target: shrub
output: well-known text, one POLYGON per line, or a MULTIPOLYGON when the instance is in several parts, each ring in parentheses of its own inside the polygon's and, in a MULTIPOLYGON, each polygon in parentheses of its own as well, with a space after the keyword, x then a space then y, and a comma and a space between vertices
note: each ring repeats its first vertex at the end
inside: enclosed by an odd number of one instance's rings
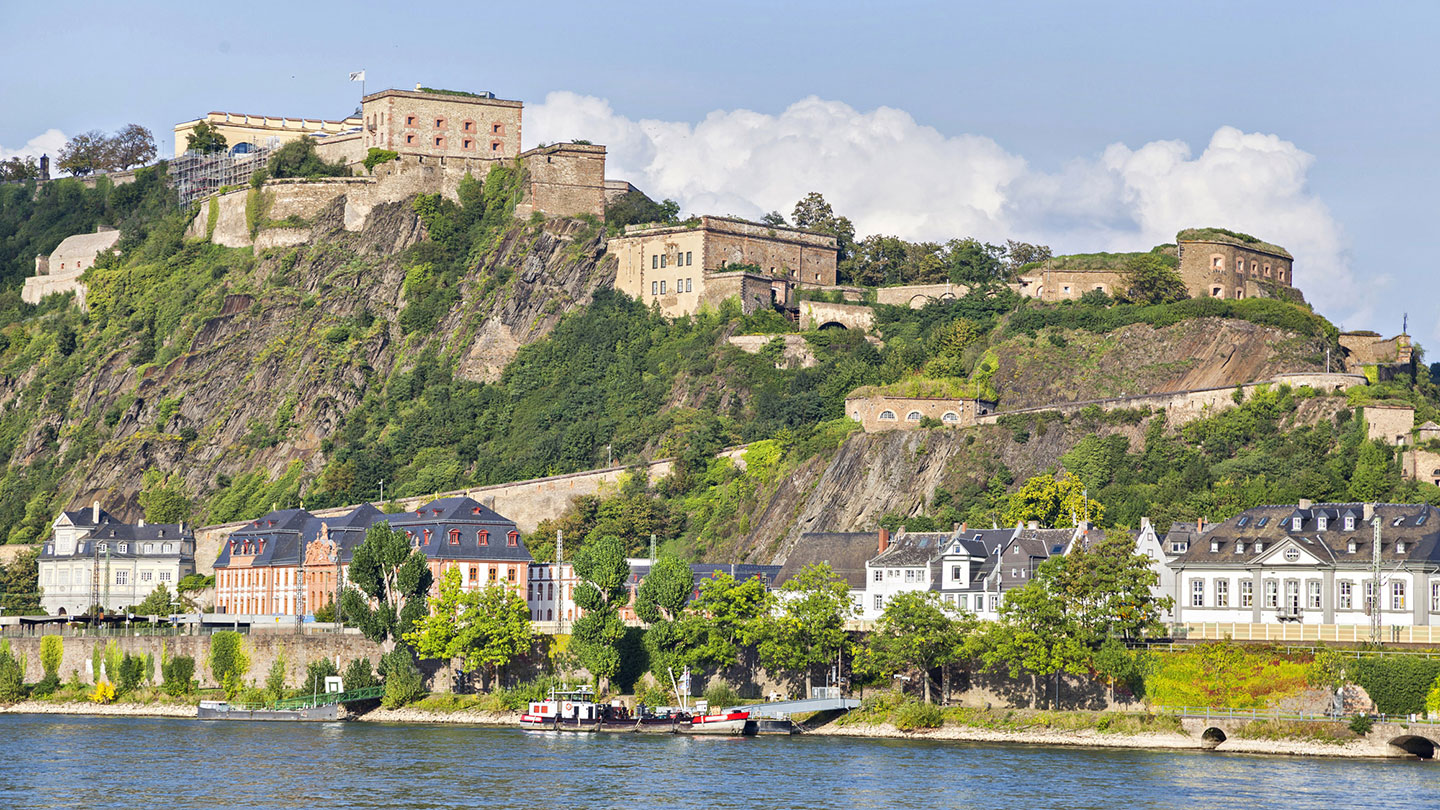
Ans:
POLYGON ((740 697, 730 684, 722 681, 711 685, 704 690, 704 698, 712 709, 719 708, 725 708, 737 705, 741 702, 740 697))
POLYGON ((373 172, 375 166, 385 162, 396 160, 399 156, 398 152, 383 149, 376 147, 370 147, 366 156, 362 162, 368 172, 373 172))
POLYGON ((98 704, 107 704, 113 702, 116 697, 116 688, 108 681, 101 680, 96 686, 90 697, 91 701, 98 704))
POLYGON ((1358 736, 1364 736, 1368 734, 1373 725, 1373 719, 1367 715, 1357 715, 1351 719, 1348 728, 1358 736))
POLYGON ((329 659, 320 659, 310 663, 307 667, 305 680, 301 687, 301 695, 319 694, 325 692, 325 678, 339 675, 339 671, 333 661, 329 659))
POLYGON ((60 683, 58 676, 54 675, 47 675, 31 687, 31 696, 35 698, 43 698, 51 695, 58 690, 60 683))
POLYGON ((177 656, 162 662, 162 674, 164 681, 163 687, 166 693, 172 696, 179 696, 190 693, 194 687, 193 678, 195 670, 195 658, 188 656, 177 656))
POLYGON ((10 645, 6 642, 0 645, 0 704, 9 704, 24 699, 25 693, 23 668, 19 659, 11 652, 10 645))
POLYGON ((266 680, 266 689, 272 700, 278 701, 285 697, 286 659, 282 651, 273 661, 266 680))
POLYGON ((938 728, 943 724, 943 713, 939 707, 929 703, 917 702, 907 702, 901 706, 894 715, 896 727, 902 731, 938 728))
POLYGON ((40 662, 46 678, 55 678, 58 682, 58 671, 63 658, 63 638, 58 635, 47 635, 42 638, 40 649, 40 662))
POLYGON ((250 666, 250 661, 244 650, 243 637, 236 631, 219 631, 212 636, 210 647, 210 661, 211 673, 215 680, 225 691, 227 697, 232 697, 239 692, 243 684, 243 678, 250 666))
MULTIPOLYGON (((371 662, 365 658, 351 660, 342 674, 344 687, 346 691, 361 689, 377 685, 379 682, 372 668, 371 662)), ((347 710, 367 701, 351 701, 344 704, 347 710)))
POLYGON ((1424 712, 1427 693, 1440 675, 1440 660, 1424 659, 1407 656, 1368 656, 1355 661, 1352 669, 1348 670, 1353 680, 1366 690, 1379 712, 1389 715, 1405 715, 1424 712))
POLYGON ((386 708, 400 708, 418 700, 425 694, 422 675, 416 665, 410 652, 404 648, 398 648, 382 658, 385 691, 381 704, 386 708))
POLYGON ((143 669, 144 661, 143 657, 125 653, 122 658, 118 671, 118 692, 122 694, 134 691, 142 682, 144 675, 143 669))

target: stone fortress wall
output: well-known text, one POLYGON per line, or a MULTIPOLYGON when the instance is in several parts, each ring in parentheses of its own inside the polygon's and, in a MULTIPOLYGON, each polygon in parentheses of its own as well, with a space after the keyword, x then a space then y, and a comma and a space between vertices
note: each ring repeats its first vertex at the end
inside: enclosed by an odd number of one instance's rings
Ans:
POLYGON ((995 410, 995 403, 986 400, 949 398, 880 395, 846 398, 844 407, 846 415, 861 423, 863 430, 868 433, 896 429, 908 430, 919 428, 922 420, 927 417, 939 421, 946 427, 966 427, 981 423, 983 417, 995 410))
POLYGON ((72 235, 61 241, 49 256, 37 256, 35 260, 35 275, 25 280, 21 292, 22 301, 36 305, 47 295, 75 291, 77 304, 82 311, 86 309, 86 286, 78 280, 84 272, 93 266, 99 254, 111 249, 118 243, 121 234, 113 228, 98 226, 94 233, 72 235))
POLYGON ((1192 297, 1212 297, 1230 299, 1264 296, 1266 285, 1293 287, 1293 259, 1283 249, 1260 242, 1245 244, 1227 240, 1189 239, 1179 238, 1177 242, 1180 276, 1184 279, 1192 297))

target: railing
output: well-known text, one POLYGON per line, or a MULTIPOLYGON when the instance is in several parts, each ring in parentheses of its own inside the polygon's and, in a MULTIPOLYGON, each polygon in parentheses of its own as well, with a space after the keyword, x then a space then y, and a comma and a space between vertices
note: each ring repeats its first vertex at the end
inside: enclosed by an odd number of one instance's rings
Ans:
MULTIPOLYGON (((1335 653, 1345 657, 1357 658, 1375 656, 1400 656, 1419 657, 1429 659, 1440 658, 1440 650, 1409 650, 1331 647, 1315 645, 1280 644, 1272 646, 1289 654, 1311 654, 1323 650, 1335 653)), ((1197 645, 1192 643, 1158 642, 1141 641, 1127 641, 1129 648, 1173 652, 1194 651, 1197 645)))
MULTIPOLYGON (((1287 721, 1308 722, 1344 722, 1355 715, 1333 715, 1263 709, 1241 709, 1206 707, 1171 706, 1152 706, 1150 713, 1213 720, 1287 721)), ((1435 725, 1440 724, 1440 718, 1431 719, 1420 715, 1392 716, 1381 714, 1365 714, 1376 722, 1435 725)))
POLYGON ((363 700, 377 699, 383 696, 385 689, 384 685, 380 685, 350 690, 337 693, 323 693, 298 697, 277 701, 271 707, 278 710, 288 710, 308 708, 335 703, 357 702, 363 700))

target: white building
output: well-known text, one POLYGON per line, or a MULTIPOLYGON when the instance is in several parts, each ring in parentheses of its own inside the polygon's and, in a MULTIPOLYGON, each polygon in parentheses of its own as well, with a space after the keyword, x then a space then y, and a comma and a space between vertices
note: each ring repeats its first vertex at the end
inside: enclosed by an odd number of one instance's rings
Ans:
POLYGON ((1281 622, 1332 625, 1370 625, 1378 587, 1381 623, 1386 626, 1440 625, 1440 517, 1430 505, 1376 504, 1314 504, 1303 500, 1297 505, 1277 505, 1252 508, 1222 523, 1205 526, 1203 532, 1185 531, 1166 535, 1167 552, 1180 550, 1172 563, 1176 622, 1268 623, 1281 622), (1380 538, 1377 573, 1374 519, 1379 518, 1380 538))
POLYGON ((137 605, 163 583, 173 594, 180 579, 195 572, 195 544, 193 532, 182 524, 125 524, 114 519, 95 502, 90 509, 62 512, 52 524, 53 536, 43 547, 38 562, 42 609, 52 615, 78 615, 87 613, 90 605, 96 601, 109 611, 137 605))

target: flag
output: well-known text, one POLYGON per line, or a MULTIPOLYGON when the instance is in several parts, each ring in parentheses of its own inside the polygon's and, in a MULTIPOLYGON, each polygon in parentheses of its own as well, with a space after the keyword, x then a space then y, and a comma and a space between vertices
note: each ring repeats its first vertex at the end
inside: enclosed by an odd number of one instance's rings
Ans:
POLYGON ((361 69, 361 71, 349 73, 349 80, 353 82, 354 81, 365 82, 365 71, 361 69))

